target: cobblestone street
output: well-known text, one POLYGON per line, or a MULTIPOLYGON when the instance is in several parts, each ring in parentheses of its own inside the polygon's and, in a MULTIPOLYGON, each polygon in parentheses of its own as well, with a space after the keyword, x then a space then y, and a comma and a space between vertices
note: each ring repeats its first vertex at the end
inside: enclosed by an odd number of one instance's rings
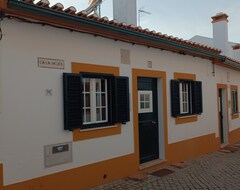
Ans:
POLYGON ((126 179, 121 180, 108 184, 97 187, 91 190, 157 190, 162 189, 171 190, 169 189, 178 190, 208 189, 219 190, 240 190, 240 149, 235 152, 227 153, 221 152, 217 152, 200 157, 192 160, 186 161, 187 167, 181 169, 171 166, 164 168, 175 171, 174 173, 163 177, 157 177, 150 174, 153 172, 149 172, 146 179, 142 181, 137 181, 126 179))

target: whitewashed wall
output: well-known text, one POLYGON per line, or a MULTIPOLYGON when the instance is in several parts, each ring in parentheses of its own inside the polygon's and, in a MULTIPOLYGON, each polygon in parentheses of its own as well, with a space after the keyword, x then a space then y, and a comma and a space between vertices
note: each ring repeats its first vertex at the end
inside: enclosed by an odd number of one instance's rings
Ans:
MULTIPOLYGON (((72 132, 63 131, 63 101, 62 72, 71 72, 71 62, 87 63, 120 67, 120 75, 130 77, 130 89, 132 89, 131 80, 131 68, 138 68, 147 69, 147 61, 152 61, 153 65, 152 69, 167 72, 168 137, 169 144, 191 138, 214 133, 218 134, 216 87, 216 83, 226 83, 226 70, 216 66, 216 77, 211 76, 211 62, 207 60, 146 47, 112 40, 94 36, 46 26, 36 25, 5 20, 1 23, 4 35, 0 44, 0 159, 4 164, 4 181, 5 185, 89 164, 129 154, 134 153, 132 111, 132 96, 131 101, 131 121, 122 127, 121 135, 86 140, 73 143, 73 162, 66 164, 44 169, 43 146, 45 145, 72 141, 72 132), (198 122, 175 126, 175 119, 170 116, 170 91, 169 87, 170 81, 173 77, 173 72, 196 73, 196 79, 203 82, 203 114, 198 117, 198 122), (61 59, 65 61, 65 70, 38 68, 37 63, 37 57, 61 59), (131 55, 131 65, 120 65, 120 48, 130 49, 131 55), (53 96, 45 96, 45 89, 53 89, 53 96)), ((237 84, 239 73, 230 71, 232 84, 237 84)), ((230 131, 239 126, 238 119, 231 122, 230 131)))

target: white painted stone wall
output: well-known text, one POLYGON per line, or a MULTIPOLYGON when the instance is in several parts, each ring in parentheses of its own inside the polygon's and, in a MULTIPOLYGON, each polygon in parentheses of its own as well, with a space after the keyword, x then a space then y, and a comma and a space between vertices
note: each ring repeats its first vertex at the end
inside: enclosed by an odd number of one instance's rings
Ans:
MULTIPOLYGON (((216 96, 217 92, 216 83, 237 85, 239 81, 239 73, 231 70, 216 66, 216 76, 212 77, 212 66, 210 61, 203 59, 178 54, 153 48, 148 48, 144 46, 135 45, 94 36, 46 26, 21 23, 14 21, 4 20, 1 25, 5 35, 0 43, 0 137, 0 159, 4 164, 4 185, 10 184, 53 173, 125 155, 134 153, 133 117, 131 70, 135 68, 147 69, 147 61, 152 61, 153 65, 152 70, 165 71, 167 75, 168 139, 169 144, 192 138, 214 133, 218 136, 217 105, 216 96), (49 168, 44 168, 43 147, 45 145, 72 141, 72 132, 63 131, 63 101, 62 72, 71 72, 71 62, 86 63, 120 67, 120 75, 129 76, 130 84, 131 121, 122 127, 122 133, 118 135, 80 141, 73 143, 73 162, 49 168), (173 72, 178 72, 196 74, 196 79, 203 82, 203 114, 198 117, 198 122, 179 125, 175 125, 175 119, 171 117, 170 102, 170 81, 173 77, 173 72), (60 59, 65 61, 65 70, 37 68, 37 57, 60 59), (131 65, 120 64, 120 48, 129 49, 131 53, 131 65), (53 96, 45 96, 45 89, 53 89, 53 96), (227 72, 231 72, 231 83, 227 82, 227 72)), ((239 125, 239 119, 230 122, 230 130, 236 129, 239 125)))

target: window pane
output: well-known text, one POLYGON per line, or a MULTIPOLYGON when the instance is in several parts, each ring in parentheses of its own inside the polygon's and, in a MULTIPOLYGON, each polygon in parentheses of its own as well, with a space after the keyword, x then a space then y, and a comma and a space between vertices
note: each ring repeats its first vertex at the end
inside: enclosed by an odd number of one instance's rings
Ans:
POLYGON ((85 109, 83 109, 83 123, 87 122, 86 121, 86 116, 85 109))
POLYGON ((238 112, 237 97, 237 91, 236 90, 232 90, 232 113, 237 113, 238 112))
POLYGON ((146 108, 144 106, 144 102, 141 102, 140 104, 140 108, 142 109, 146 108))
POLYGON ((150 106, 149 102, 145 102, 145 108, 150 108, 150 106))
POLYGON ((187 102, 188 98, 188 96, 187 98, 188 94, 186 92, 184 96, 185 98, 185 102, 187 102))
POLYGON ((100 108, 97 108, 96 111, 96 117, 97 121, 101 121, 101 113, 100 108))
POLYGON ((106 120, 106 108, 102 108, 102 120, 106 120))
POLYGON ((147 93, 147 95, 145 95, 145 101, 150 101, 150 97, 147 93))
POLYGON ((106 89, 105 80, 101 80, 101 90, 102 92, 106 92, 106 89))
POLYGON ((100 79, 96 79, 96 92, 101 92, 101 80, 100 79))
POLYGON ((144 95, 142 93, 140 96, 140 101, 143 102, 144 100, 144 95))
POLYGON ((86 109, 86 122, 91 122, 91 110, 90 109, 86 109))
POLYGON ((102 94, 101 97, 102 95, 102 103, 101 101, 102 105, 102 106, 106 106, 106 94, 102 94))
POLYGON ((90 92, 90 79, 89 78, 85 78, 84 80, 85 86, 85 92, 90 92))
POLYGON ((186 110, 186 103, 183 103, 183 111, 185 114, 186 110))
POLYGON ((101 98, 100 100, 101 96, 100 95, 102 94, 98 93, 96 95, 96 105, 97 107, 101 106, 101 98))
POLYGON ((90 94, 85 94, 85 105, 84 103, 85 107, 90 107, 90 94))

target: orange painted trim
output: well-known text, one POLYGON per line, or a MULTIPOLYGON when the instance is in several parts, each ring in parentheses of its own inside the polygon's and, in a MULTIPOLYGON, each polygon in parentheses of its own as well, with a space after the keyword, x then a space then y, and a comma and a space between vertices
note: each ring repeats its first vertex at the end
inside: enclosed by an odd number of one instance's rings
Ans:
POLYGON ((240 128, 237 129, 230 132, 229 133, 229 143, 232 144, 239 142, 240 142, 240 128))
POLYGON ((168 145, 167 157, 170 164, 174 162, 176 162, 186 160, 205 154, 213 152, 219 149, 220 145, 217 140, 215 136, 215 132, 214 134, 211 134, 198 137, 186 140, 168 145))
MULTIPOLYGON (((218 114, 217 112, 218 118, 218 127, 219 131, 218 134, 220 138, 221 135, 220 133, 221 129, 220 118, 219 111, 220 107, 219 102, 219 89, 225 89, 226 91, 226 103, 228 103, 228 98, 227 85, 225 84, 217 84, 217 96, 216 96, 218 111, 217 109, 218 114)), ((229 126, 229 118, 227 117, 227 122, 229 126)), ((227 108, 227 116, 228 116, 228 109, 227 108)), ((225 106, 228 108, 228 106, 228 105, 225 106)), ((229 134, 228 135, 229 137, 229 134)))
POLYGON ((167 109, 166 82, 166 72, 150 70, 136 69, 132 69, 132 91, 133 97, 132 95, 133 101, 133 112, 134 132, 134 142, 135 156, 138 164, 140 159, 139 156, 139 130, 138 125, 139 127, 138 120, 138 95, 137 78, 140 77, 159 78, 163 79, 162 80, 162 85, 163 101, 163 106, 164 130, 164 142, 165 150, 167 149, 168 139, 167 117, 167 109))
POLYGON ((86 131, 84 130, 75 129, 73 133, 73 141, 85 140, 88 139, 101 137, 108 136, 116 135, 121 134, 121 125, 119 124, 117 124, 113 127, 105 128, 101 129, 101 128, 93 130, 86 131))
MULTIPOLYGON (((237 90, 237 96, 238 94, 238 86, 236 85, 232 85, 230 86, 231 98, 231 110, 232 108, 233 101, 232 96, 232 90, 237 90)), ((237 119, 239 118, 239 114, 237 113, 233 114, 232 115, 232 120, 237 119)), ((237 103, 238 105, 239 100, 238 102, 238 97, 237 99, 237 103)), ((237 109, 239 109, 239 106, 237 105, 237 109)))
MULTIPOLYGON (((197 122, 198 118, 198 116, 196 115, 192 115, 194 116, 185 117, 181 117, 175 118, 175 123, 176 125, 181 124, 195 122, 197 122)), ((188 80, 196 81, 196 76, 195 74, 183 73, 174 72, 174 79, 177 80, 181 79, 188 80)))
POLYGON ((113 181, 122 178, 126 177, 135 173, 139 169, 135 163, 135 156, 132 154, 130 154, 125 156, 119 157, 97 163, 84 166, 45 176, 26 181, 14 184, 9 185, 4 187, 4 190, 69 190, 67 189, 76 190, 86 190, 92 187, 113 181))
POLYGON ((7 0, 1 0, 0 3, 0 9, 7 9, 7 0))
MULTIPOLYGON (((114 135, 121 134, 121 126, 120 124, 116 124, 114 127, 105 128, 101 128, 92 130, 83 130, 75 129, 73 132, 73 141, 85 140, 88 139, 101 137, 114 135)), ((119 69, 118 67, 106 66, 96 65, 83 63, 79 63, 73 62, 72 65, 72 73, 89 72, 93 73, 110 74, 117 76, 119 75, 119 69)))
POLYGON ((232 120, 237 119, 239 118, 239 114, 237 113, 232 115, 232 120))
POLYGON ((195 115, 187 117, 180 117, 175 119, 175 124, 181 124, 195 122, 198 120, 198 117, 195 115))
POLYGON ((3 190, 3 165, 4 164, 0 163, 0 190, 3 190))
POLYGON ((174 79, 176 80, 180 79, 191 80, 196 81, 196 75, 194 74, 184 73, 180 73, 174 72, 174 79))

